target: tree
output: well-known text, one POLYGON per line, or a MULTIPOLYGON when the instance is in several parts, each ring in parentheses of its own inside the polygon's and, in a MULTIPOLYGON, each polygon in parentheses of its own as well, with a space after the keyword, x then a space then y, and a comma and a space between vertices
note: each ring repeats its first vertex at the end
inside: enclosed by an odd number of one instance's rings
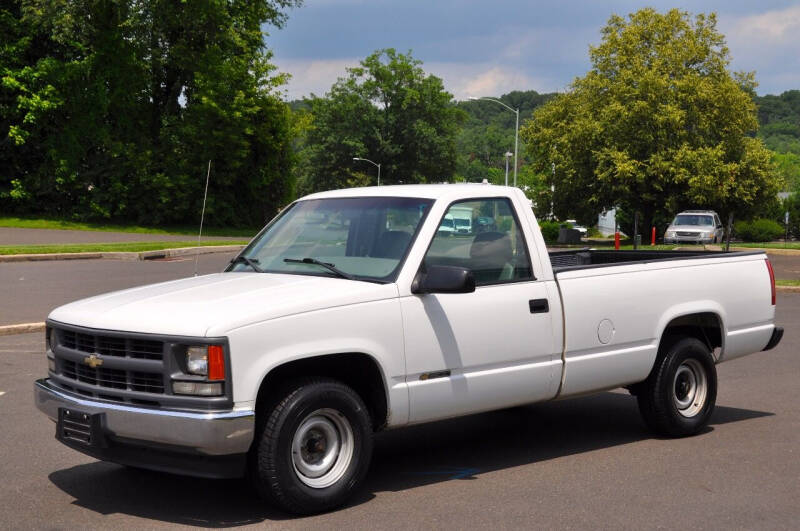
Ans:
POLYGON ((366 163, 354 163, 353 157, 363 157, 381 164, 381 182, 387 184, 402 182, 407 184, 449 179, 455 168, 455 137, 465 114, 452 103, 452 95, 446 92, 440 79, 423 71, 419 60, 390 48, 376 51, 361 62, 359 67, 349 68, 345 77, 338 80, 325 97, 313 96, 307 101, 311 108, 312 121, 308 130, 303 154, 308 160, 308 172, 304 177, 301 190, 305 192, 331 189, 349 185, 376 184, 376 168, 366 163))
POLYGON ((782 178, 785 184, 785 189, 792 192, 800 192, 800 154, 790 153, 773 153, 773 160, 777 171, 782 178))
POLYGON ((0 10, 0 24, 9 29, 11 46, 3 48, 0 118, 5 138, 0 146, 0 161, 14 161, 31 154, 33 162, 9 167, 0 177, 0 203, 14 211, 86 218, 108 218, 146 223, 195 222, 202 198, 206 162, 214 160, 208 209, 213 224, 261 225, 291 194, 290 166, 292 161, 289 111, 275 90, 286 78, 274 71, 261 27, 266 24, 280 26, 286 18, 282 10, 301 0, 178 2, 163 0, 17 0, 0 10))
POLYGON ((758 126, 753 98, 754 74, 731 74, 727 68, 731 59, 713 14, 694 17, 675 9, 663 14, 648 8, 629 15, 627 19, 613 15, 602 32, 602 44, 590 48, 592 68, 584 77, 576 79, 566 93, 561 94, 536 111, 521 133, 537 170, 544 174, 555 163, 556 213, 559 217, 573 216, 583 222, 593 222, 604 207, 618 206, 628 213, 640 212, 643 230, 685 208, 714 208, 724 216, 734 210, 739 218, 750 216, 764 203, 775 198, 780 185, 764 144, 753 136, 758 126))

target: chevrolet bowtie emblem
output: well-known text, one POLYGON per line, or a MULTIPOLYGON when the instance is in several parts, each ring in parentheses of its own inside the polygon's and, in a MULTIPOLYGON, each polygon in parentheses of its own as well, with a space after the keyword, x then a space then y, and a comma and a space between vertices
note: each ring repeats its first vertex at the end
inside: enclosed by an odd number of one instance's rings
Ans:
POLYGON ((95 354, 92 354, 84 359, 83 362, 92 368, 97 368, 103 364, 103 359, 95 354))

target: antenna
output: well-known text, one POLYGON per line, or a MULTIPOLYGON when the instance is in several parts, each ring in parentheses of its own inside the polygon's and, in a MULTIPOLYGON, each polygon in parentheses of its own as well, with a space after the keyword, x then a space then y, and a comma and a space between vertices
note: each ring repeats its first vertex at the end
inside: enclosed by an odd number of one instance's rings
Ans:
POLYGON ((204 214, 206 202, 208 189, 208 185, 210 176, 211 160, 210 159, 208 163, 207 176, 205 186, 204 197, 203 201, 201 214, 200 227, 198 237, 198 248, 196 254, 194 274, 195 278, 197 276, 200 246, 203 224, 204 218, 204 214))

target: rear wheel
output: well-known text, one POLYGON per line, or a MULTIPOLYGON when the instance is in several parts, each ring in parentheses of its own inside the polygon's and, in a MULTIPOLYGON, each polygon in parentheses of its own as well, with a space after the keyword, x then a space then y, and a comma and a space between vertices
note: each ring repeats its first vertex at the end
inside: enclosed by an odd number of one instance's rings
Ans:
POLYGON ((647 380, 641 384, 637 397, 640 411, 646 424, 653 430, 662 435, 674 437, 681 437, 695 434, 707 425, 715 405, 717 386, 717 379, 714 361, 707 346, 694 337, 683 337, 666 344, 664 351, 659 354, 654 368, 647 380))
POLYGON ((253 448, 252 473, 256 488, 263 498, 290 512, 298 514, 312 514, 331 509, 344 503, 363 481, 370 463, 372 451, 372 433, 370 417, 362 400, 351 388, 335 380, 315 379, 300 381, 289 387, 280 400, 276 400, 270 411, 264 411, 266 422, 259 423, 258 444, 253 448))

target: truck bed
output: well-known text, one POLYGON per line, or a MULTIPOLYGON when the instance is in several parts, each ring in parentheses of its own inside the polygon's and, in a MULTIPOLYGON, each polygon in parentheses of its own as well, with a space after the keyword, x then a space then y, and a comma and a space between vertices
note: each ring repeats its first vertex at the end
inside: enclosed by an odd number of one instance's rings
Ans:
POLYGON ((632 263, 646 263, 670 260, 684 260, 704 258, 719 256, 740 256, 764 253, 760 250, 731 252, 719 251, 707 251, 703 250, 693 251, 647 250, 628 250, 622 251, 610 250, 586 249, 569 250, 548 252, 554 273, 576 270, 632 263))

